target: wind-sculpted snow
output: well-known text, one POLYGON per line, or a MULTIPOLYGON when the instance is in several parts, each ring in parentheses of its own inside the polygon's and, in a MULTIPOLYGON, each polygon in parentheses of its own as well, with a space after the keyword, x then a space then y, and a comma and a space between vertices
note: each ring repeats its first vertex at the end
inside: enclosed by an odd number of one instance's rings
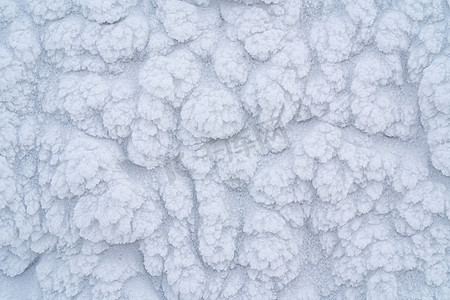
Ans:
POLYGON ((450 299, 450 1, 437 0, 0 0, 0 299, 363 299, 450 299))

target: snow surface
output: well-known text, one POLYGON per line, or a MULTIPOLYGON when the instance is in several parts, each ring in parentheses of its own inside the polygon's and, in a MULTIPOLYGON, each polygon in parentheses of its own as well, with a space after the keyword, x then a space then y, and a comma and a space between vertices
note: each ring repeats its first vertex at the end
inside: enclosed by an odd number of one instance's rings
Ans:
POLYGON ((0 299, 302 299, 450 299, 450 0, 0 0, 0 299))

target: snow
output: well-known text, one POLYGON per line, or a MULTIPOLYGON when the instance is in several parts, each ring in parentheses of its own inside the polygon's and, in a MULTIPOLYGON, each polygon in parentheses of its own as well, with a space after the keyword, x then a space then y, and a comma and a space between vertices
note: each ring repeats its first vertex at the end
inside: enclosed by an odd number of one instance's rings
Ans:
POLYGON ((348 16, 343 16, 331 15, 324 20, 312 24, 311 34, 310 37, 311 47, 315 49, 318 57, 320 61, 327 61, 336 63, 348 59, 354 48, 354 42, 352 40, 356 32, 356 27, 348 16))
POLYGON ((183 106, 180 113, 182 126, 186 128, 195 138, 225 139, 239 132, 242 128, 244 124, 244 111, 241 107, 239 101, 225 89, 219 86, 211 85, 204 88, 200 87, 195 91, 192 94, 183 106))
POLYGON ((114 23, 124 18, 128 15, 127 10, 137 4, 136 0, 118 0, 101 1, 101 2, 81 0, 75 0, 74 4, 80 7, 82 14, 89 20, 94 21, 98 23, 114 23))
POLYGON ((315 299, 450 299, 450 0, 152 0, 0 0, 0 299, 315 299))
POLYGON ((165 56, 158 55, 150 57, 147 61, 143 63, 139 75, 139 83, 145 91, 154 97, 165 101, 175 107, 179 107, 184 98, 191 93, 200 80, 201 72, 200 66, 195 56, 188 50, 184 48, 180 48, 180 50, 176 50, 165 56))
POLYGON ((223 40, 218 46, 213 56, 214 62, 214 70, 219 80, 223 83, 230 87, 233 87, 241 85, 245 83, 247 79, 249 71, 249 67, 247 62, 243 48, 238 44, 232 42, 228 40, 223 40))

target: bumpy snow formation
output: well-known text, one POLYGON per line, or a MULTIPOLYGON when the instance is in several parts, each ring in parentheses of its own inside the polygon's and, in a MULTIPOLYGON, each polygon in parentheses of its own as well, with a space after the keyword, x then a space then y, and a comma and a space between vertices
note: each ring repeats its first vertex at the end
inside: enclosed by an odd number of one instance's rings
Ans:
POLYGON ((450 300, 450 0, 0 0, 0 299, 240 299, 437 299, 450 300))

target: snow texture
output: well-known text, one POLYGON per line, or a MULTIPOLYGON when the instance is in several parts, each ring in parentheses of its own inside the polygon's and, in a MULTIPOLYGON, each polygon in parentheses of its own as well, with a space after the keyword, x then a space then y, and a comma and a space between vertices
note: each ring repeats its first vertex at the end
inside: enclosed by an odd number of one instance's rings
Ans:
POLYGON ((0 299, 235 299, 307 299, 450 299, 450 0, 0 0, 0 299))

